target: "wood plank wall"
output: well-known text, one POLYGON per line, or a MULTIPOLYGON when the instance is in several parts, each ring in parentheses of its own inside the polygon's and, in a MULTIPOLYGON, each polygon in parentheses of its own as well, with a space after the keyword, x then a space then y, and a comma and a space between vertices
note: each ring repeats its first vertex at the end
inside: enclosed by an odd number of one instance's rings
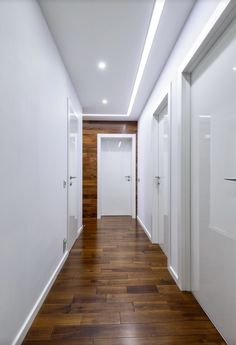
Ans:
POLYGON ((135 121, 120 122, 88 121, 83 121, 83 218, 97 218, 97 134, 109 133, 126 134, 137 134, 137 122, 135 121))

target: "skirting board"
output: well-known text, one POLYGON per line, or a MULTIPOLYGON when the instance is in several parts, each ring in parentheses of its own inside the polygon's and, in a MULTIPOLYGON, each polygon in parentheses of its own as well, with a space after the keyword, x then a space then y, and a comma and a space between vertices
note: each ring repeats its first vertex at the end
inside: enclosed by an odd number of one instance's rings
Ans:
MULTIPOLYGON (((34 320, 37 314, 48 294, 51 288, 62 268, 70 252, 66 251, 63 256, 61 260, 53 273, 38 299, 32 309, 22 326, 12 343, 12 345, 21 345, 24 339, 34 320)), ((78 233, 77 238, 79 237, 83 229, 83 225, 78 229, 78 233)))
POLYGON ((22 326, 20 330, 14 340, 12 344, 13 345, 20 345, 23 341, 39 310, 43 303, 53 284, 58 275, 68 256, 68 251, 66 251, 63 256, 61 260, 53 273, 49 280, 38 299, 32 309, 22 326))
MULTIPOLYGON (((167 267, 169 272, 175 281, 178 287, 180 288, 179 283, 178 275, 177 274, 173 268, 173 267, 168 265, 168 267, 167 267)), ((146 227, 138 216, 137 215, 137 219, 139 223, 140 224, 144 231, 147 235, 150 241, 152 242, 151 236, 149 231, 148 231, 146 227)))
POLYGON ((137 215, 137 219, 139 223, 148 237, 151 242, 152 242, 151 234, 150 233, 144 224, 138 216, 137 215))
POLYGON ((77 234, 77 239, 78 239, 82 231, 83 231, 84 225, 83 225, 78 229, 77 234))
POLYGON ((175 281, 180 290, 181 290, 178 277, 177 273, 175 271, 172 266, 168 266, 168 270, 172 277, 175 281))

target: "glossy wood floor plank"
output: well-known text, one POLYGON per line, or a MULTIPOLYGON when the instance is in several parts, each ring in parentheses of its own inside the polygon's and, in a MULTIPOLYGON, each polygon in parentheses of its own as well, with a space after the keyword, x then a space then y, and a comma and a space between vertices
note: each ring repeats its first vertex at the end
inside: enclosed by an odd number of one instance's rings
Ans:
POLYGON ((86 219, 84 230, 80 238, 75 244, 62 270, 52 288, 24 341, 24 345, 132 345, 160 345, 169 344, 173 345, 202 344, 226 344, 207 317, 191 293, 183 293, 179 290, 167 269, 167 259, 158 245, 152 245, 136 221, 128 217, 105 217, 100 221, 92 219, 86 219))

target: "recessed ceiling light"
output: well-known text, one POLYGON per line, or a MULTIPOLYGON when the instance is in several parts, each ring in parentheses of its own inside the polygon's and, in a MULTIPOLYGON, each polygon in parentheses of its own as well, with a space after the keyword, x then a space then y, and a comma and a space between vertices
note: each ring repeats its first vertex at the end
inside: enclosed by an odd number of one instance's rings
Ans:
MULTIPOLYGON (((131 95, 131 98, 129 103, 128 110, 126 114, 104 114, 102 116, 127 117, 131 114, 133 107, 140 85, 144 72, 150 53, 155 36, 161 17, 164 7, 166 0, 155 0, 153 11, 151 16, 151 20, 149 25, 147 34, 144 46, 135 81, 131 95)), ((106 69, 106 64, 104 61, 100 61, 97 66, 102 70, 106 69)), ((100 114, 84 114, 84 116, 100 116, 100 114)), ((105 102, 102 101, 103 105, 109 103, 105 100, 105 102)), ((236 72, 236 65, 235 70, 236 72)))
POLYGON ((106 68, 106 63, 104 61, 100 61, 98 64, 98 68, 101 70, 105 70, 106 68))
POLYGON ((108 100, 107 99, 103 99, 102 102, 102 104, 106 105, 108 102, 108 100))

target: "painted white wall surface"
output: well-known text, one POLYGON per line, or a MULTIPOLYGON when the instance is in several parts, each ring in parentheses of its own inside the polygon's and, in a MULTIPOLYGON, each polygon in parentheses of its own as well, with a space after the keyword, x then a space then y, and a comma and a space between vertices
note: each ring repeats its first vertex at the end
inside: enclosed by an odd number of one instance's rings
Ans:
POLYGON ((179 111, 180 93, 180 87, 178 84, 178 69, 183 62, 187 54, 217 6, 220 0, 198 0, 191 13, 173 50, 148 100, 139 120, 138 125, 138 177, 140 181, 138 184, 138 216, 150 233, 152 233, 152 190, 153 186, 152 181, 153 168, 152 155, 152 138, 153 114, 158 106, 158 102, 162 99, 171 82, 172 84, 171 115, 171 212, 171 221, 170 265, 177 277, 179 272, 179 255, 178 238, 181 231, 180 224, 180 202, 181 198, 180 189, 180 160, 181 156, 180 147, 181 140, 180 133, 180 115, 179 111))
POLYGON ((236 79, 235 63, 236 59, 236 21, 234 21, 199 65, 193 72, 191 80, 191 116, 192 120, 191 141, 192 158, 191 171, 192 175, 191 194, 191 212, 192 216, 191 233, 191 239, 192 289, 198 301, 226 340, 229 345, 236 344, 235 322, 236 318, 236 277, 234 273, 236 269, 236 231, 235 227, 236 221, 236 161, 235 156, 236 138, 235 134, 236 126, 236 101, 235 97, 236 79))
MULTIPOLYGON (((0 0, 0 40, 1 44, 0 65, 0 183, 0 251, 1 255, 0 266, 0 344, 5 345, 15 343, 24 323, 59 263, 63 257, 63 240, 66 236, 67 226, 67 191, 63 187, 63 181, 67 176, 67 96, 70 98, 77 113, 81 115, 81 107, 53 40, 41 12, 37 2, 33 0, 0 0)), ((80 132, 80 164, 80 172, 82 160, 81 137, 80 132)), ((79 200, 79 222, 81 226, 81 200, 79 200)), ((80 198, 82 188, 80 182, 80 198)))

